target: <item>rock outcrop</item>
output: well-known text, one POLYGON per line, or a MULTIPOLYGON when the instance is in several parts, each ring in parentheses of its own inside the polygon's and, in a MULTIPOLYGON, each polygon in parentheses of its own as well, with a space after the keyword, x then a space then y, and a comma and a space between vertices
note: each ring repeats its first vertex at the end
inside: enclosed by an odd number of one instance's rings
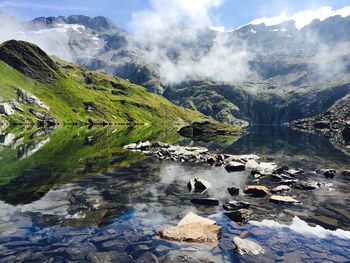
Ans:
POLYGON ((7 116, 12 115, 14 114, 14 110, 13 109, 9 103, 0 103, 0 114, 9 115, 7 116))
POLYGON ((21 101, 27 104, 31 104, 39 107, 47 111, 51 110, 50 109, 50 107, 49 107, 38 98, 34 95, 20 88, 16 87, 15 86, 17 94, 20 100, 21 101))

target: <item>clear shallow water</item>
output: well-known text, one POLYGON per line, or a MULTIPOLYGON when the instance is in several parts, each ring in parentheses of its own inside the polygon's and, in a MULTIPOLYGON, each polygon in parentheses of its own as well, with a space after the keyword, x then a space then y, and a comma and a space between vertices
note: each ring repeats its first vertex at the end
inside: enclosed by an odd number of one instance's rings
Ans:
MULTIPOLYGON (((94 130, 66 128, 53 131, 16 131, 0 148, 0 257, 2 262, 70 262, 96 262, 97 258, 107 257, 115 262, 126 262, 148 256, 144 262, 152 262, 150 254, 160 262, 179 262, 177 256, 186 255, 188 262, 191 258, 205 262, 261 262, 282 261, 289 262, 308 261, 321 262, 325 261, 348 262, 350 257, 350 178, 338 176, 332 180, 309 175, 309 179, 333 184, 329 187, 311 191, 293 190, 290 194, 303 202, 302 206, 288 206, 272 204, 265 198, 254 198, 241 195, 236 198, 250 202, 254 213, 253 221, 243 226, 234 223, 225 216, 221 207, 193 206, 189 200, 195 196, 187 191, 186 184, 191 177, 198 176, 213 183, 213 189, 205 194, 219 199, 221 203, 230 199, 225 187, 232 185, 241 187, 250 183, 253 179, 248 172, 227 173, 224 168, 212 167, 206 165, 168 162, 161 162, 152 158, 145 158, 142 154, 125 151, 120 146, 139 140, 158 140, 190 145, 204 145, 215 151, 238 154, 254 153, 280 164, 287 164, 292 167, 308 169, 325 168, 347 169, 350 162, 350 158, 322 137, 292 131, 286 128, 257 127, 249 134, 237 140, 214 142, 196 142, 181 138, 172 132, 144 127, 133 128, 119 127, 114 130, 94 130), (176 243, 159 240, 156 235, 159 229, 175 224, 189 211, 214 219, 223 227, 223 236, 217 245, 176 243), (239 256, 233 250, 232 237, 248 230, 250 239, 257 241, 267 252, 262 256, 239 256)), ((260 184, 272 185, 271 180, 267 179, 260 184)))

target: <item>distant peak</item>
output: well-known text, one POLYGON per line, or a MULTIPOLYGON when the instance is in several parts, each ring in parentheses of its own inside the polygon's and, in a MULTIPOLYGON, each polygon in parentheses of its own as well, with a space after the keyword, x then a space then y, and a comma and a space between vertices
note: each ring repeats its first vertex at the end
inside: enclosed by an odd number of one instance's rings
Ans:
POLYGON ((267 26, 271 26, 278 25, 284 22, 293 20, 297 29, 301 29, 310 24, 314 20, 319 19, 317 20, 323 21, 328 18, 338 15, 342 17, 346 17, 350 15, 350 6, 344 7, 340 9, 334 10, 330 6, 327 6, 316 9, 313 9, 300 12, 294 14, 290 16, 285 12, 278 16, 267 18, 265 17, 253 20, 249 24, 255 25, 264 24, 267 26))
POLYGON ((63 16, 53 17, 40 17, 33 20, 34 23, 39 23, 51 25, 64 23, 69 24, 77 24, 82 25, 93 30, 99 31, 120 30, 122 30, 114 24, 113 21, 105 17, 101 16, 97 16, 92 18, 88 16, 80 15, 72 15, 67 17, 63 16))

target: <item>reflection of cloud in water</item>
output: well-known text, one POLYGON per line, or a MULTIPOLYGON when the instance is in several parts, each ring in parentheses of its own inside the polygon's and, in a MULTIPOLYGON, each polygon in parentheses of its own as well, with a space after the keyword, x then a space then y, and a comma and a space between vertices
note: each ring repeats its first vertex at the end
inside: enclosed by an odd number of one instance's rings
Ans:
POLYGON ((232 186, 243 187, 245 184, 248 175, 247 172, 239 172, 229 173, 221 167, 214 167, 199 165, 194 167, 193 164, 181 164, 171 163, 169 164, 165 164, 161 166, 160 174, 161 174, 160 188, 163 188, 172 184, 176 182, 178 185, 183 185, 184 189, 187 188, 187 184, 191 178, 196 177, 209 181, 212 185, 212 187, 207 193, 210 197, 215 198, 222 200, 228 197, 228 194, 226 188, 232 186))
POLYGON ((294 217, 291 225, 287 226, 288 225, 284 225, 272 220, 263 220, 260 222, 254 221, 250 221, 251 224, 260 227, 266 227, 279 229, 284 228, 290 229, 290 230, 300 234, 305 235, 303 236, 311 235, 315 236, 319 238, 325 238, 329 236, 333 236, 344 239, 350 239, 350 231, 346 231, 341 229, 334 230, 334 231, 326 229, 318 225, 314 227, 310 226, 304 221, 297 217, 294 217))

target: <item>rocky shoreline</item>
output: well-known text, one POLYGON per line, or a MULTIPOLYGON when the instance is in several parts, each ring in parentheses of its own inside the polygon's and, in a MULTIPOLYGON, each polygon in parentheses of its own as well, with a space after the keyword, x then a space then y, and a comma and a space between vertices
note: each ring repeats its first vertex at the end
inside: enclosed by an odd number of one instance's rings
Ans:
MULTIPOLYGON (((333 169, 324 169, 312 171, 306 171, 296 168, 290 168, 285 165, 278 165, 272 162, 261 162, 259 156, 253 154, 237 155, 210 152, 206 147, 192 147, 175 145, 159 142, 152 143, 148 141, 134 143, 124 146, 124 148, 133 151, 139 151, 149 156, 162 160, 181 162, 200 163, 218 167, 224 167, 228 173, 233 173, 243 171, 249 171, 252 176, 254 176, 253 184, 242 187, 242 189, 233 185, 229 186, 225 189, 230 200, 221 204, 225 215, 233 221, 239 224, 245 224, 252 218, 253 213, 248 202, 240 200, 240 201, 232 199, 242 191, 247 196, 258 198, 266 198, 272 203, 276 205, 303 205, 297 196, 288 195, 292 188, 301 191, 312 191, 322 187, 327 188, 332 184, 322 183, 314 180, 310 180, 307 176, 322 176, 326 180, 330 180, 337 176, 350 176, 350 171, 337 171, 333 169), (270 178, 274 185, 261 185, 261 179, 270 178)), ((161 238, 174 241, 203 242, 215 242, 220 238, 219 231, 216 227, 210 226, 204 226, 200 223, 196 224, 192 222, 189 226, 180 225, 163 230, 159 232, 161 238)), ((206 181, 198 177, 189 180, 187 187, 189 191, 199 194, 203 194, 211 189, 214 182, 206 181)), ((235 241, 237 251, 241 253, 255 254, 264 253, 258 244, 253 245, 253 241, 244 239, 244 237, 235 241), (249 252, 249 247, 256 248, 249 252)), ((196 206, 219 206, 221 202, 215 198, 197 197, 191 199, 191 203, 196 206)))

